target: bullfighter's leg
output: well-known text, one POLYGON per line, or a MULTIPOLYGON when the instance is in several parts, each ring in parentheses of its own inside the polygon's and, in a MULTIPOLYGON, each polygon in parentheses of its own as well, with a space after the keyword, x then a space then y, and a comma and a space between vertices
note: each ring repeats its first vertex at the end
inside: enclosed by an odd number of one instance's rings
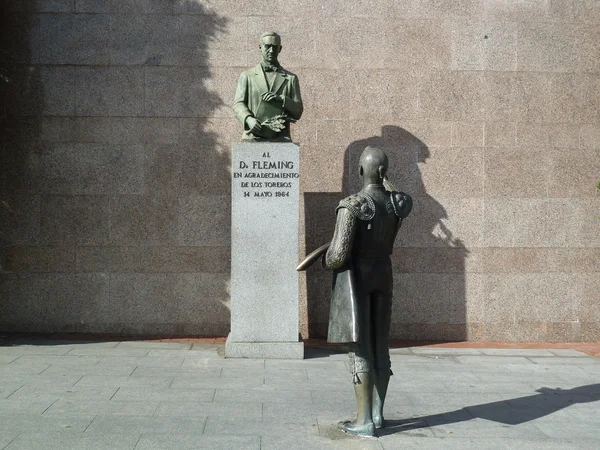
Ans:
POLYGON ((373 395, 375 379, 373 369, 373 351, 372 334, 370 329, 371 323, 369 300, 368 297, 359 300, 359 317, 361 333, 361 340, 353 346, 354 352, 350 353, 350 364, 352 373, 357 406, 357 417, 355 421, 340 422, 339 426, 342 431, 362 436, 375 436, 375 426, 372 419, 372 411, 373 395))
POLYGON ((377 293, 373 295, 371 301, 372 337, 374 360, 374 387, 372 409, 372 419, 376 428, 380 428, 384 427, 384 422, 383 409, 391 373, 391 367, 389 353, 389 335, 391 316, 391 310, 392 296, 388 294, 377 293))

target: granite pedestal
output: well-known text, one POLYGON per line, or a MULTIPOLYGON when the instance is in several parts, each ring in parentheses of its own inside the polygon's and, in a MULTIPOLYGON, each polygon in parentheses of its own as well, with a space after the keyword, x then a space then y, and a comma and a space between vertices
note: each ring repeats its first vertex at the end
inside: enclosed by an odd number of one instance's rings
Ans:
POLYGON ((299 178, 299 147, 291 143, 268 143, 243 142, 232 145, 232 251, 231 274, 231 331, 226 342, 225 355, 232 358, 287 358, 302 359, 304 355, 303 343, 299 341, 298 296, 298 276, 295 268, 298 262, 299 178))

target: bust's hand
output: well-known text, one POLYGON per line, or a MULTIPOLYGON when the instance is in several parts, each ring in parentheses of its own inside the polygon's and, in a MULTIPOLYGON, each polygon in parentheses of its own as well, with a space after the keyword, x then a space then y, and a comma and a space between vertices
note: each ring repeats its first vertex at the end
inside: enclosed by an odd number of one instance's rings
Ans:
POLYGON ((274 102, 282 104, 283 102, 283 96, 275 94, 271 92, 267 92, 263 94, 262 95, 262 100, 268 102, 274 102))
POLYGON ((246 118, 246 123, 250 131, 250 132, 255 133, 260 132, 261 128, 261 123, 255 118, 250 116, 246 118))

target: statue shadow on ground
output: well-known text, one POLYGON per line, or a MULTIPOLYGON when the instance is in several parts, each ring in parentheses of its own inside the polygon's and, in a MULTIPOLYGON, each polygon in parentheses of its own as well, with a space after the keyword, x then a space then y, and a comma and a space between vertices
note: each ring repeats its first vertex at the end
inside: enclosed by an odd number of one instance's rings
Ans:
POLYGON ((591 384, 570 389, 552 388, 544 387, 537 390, 538 394, 506 400, 470 406, 444 413, 397 420, 386 420, 386 428, 379 430, 378 435, 383 436, 411 430, 470 421, 474 419, 482 419, 507 425, 517 425, 532 421, 549 415, 575 404, 595 402, 600 400, 600 384, 591 384))
MULTIPOLYGON (((387 153, 390 163, 388 174, 391 181, 398 190, 406 192, 413 197, 414 205, 412 213, 405 221, 398 235, 392 259, 395 286, 390 339, 456 341, 467 340, 467 319, 465 285, 465 261, 468 251, 463 243, 452 231, 451 219, 445 207, 437 200, 428 194, 422 177, 421 168, 431 157, 428 145, 406 129, 396 126, 387 125, 382 127, 381 136, 373 136, 350 143, 344 153, 343 192, 304 192, 306 253, 331 240, 335 223, 335 208, 342 198, 361 189, 361 181, 358 174, 358 166, 360 155, 366 146, 379 147, 387 153)), ((331 273, 316 263, 306 272, 307 294, 308 332, 310 337, 326 338, 331 290, 331 273)))
MULTIPOLYGON (((219 136, 212 117, 226 106, 220 93, 211 88, 212 68, 208 66, 214 41, 227 31, 228 19, 207 7, 202 0, 169 0, 169 7, 201 17, 192 47, 180 38, 180 26, 160 28, 166 42, 179 43, 168 49, 145 40, 146 26, 133 26, 125 32, 93 36, 98 25, 77 34, 89 19, 104 24, 112 20, 110 15, 38 14, 45 6, 38 0, 0 2, 0 22, 4 31, 0 38, 0 289, 0 329, 9 332, 109 333, 124 335, 225 335, 229 330, 229 249, 224 241, 218 247, 211 243, 223 239, 230 215, 202 202, 211 196, 228 196, 231 188, 229 143, 219 136), (142 103, 142 111, 121 112, 120 106, 105 99, 100 89, 75 93, 71 88, 84 73, 114 69, 79 62, 83 55, 87 58, 128 58, 126 81, 112 81, 110 95, 123 95, 137 106, 138 98, 131 98, 129 85, 152 75, 156 81, 147 86, 156 98, 142 103), (110 278, 110 297, 88 299, 88 282, 102 284, 99 293, 110 278), (84 114, 75 105, 79 102, 92 111, 84 114), (212 278, 207 295, 206 274, 212 278), (107 318, 115 308, 123 313, 107 318), (205 221, 207 212, 217 224, 205 221), (86 258, 92 248, 96 256, 86 258)), ((155 15, 164 24, 178 24, 171 15, 155 15)))

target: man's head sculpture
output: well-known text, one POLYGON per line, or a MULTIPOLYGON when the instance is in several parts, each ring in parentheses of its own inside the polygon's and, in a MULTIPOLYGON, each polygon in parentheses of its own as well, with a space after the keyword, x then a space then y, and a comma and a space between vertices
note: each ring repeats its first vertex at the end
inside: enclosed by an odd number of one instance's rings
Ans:
POLYGON ((263 60, 263 62, 272 65, 278 65, 278 56, 282 48, 280 35, 274 32, 264 32, 260 37, 259 43, 259 47, 263 60))
POLYGON ((363 179, 363 184, 381 184, 386 177, 387 171, 389 165, 388 158, 385 152, 378 148, 369 146, 362 152, 359 163, 359 174, 363 179))

